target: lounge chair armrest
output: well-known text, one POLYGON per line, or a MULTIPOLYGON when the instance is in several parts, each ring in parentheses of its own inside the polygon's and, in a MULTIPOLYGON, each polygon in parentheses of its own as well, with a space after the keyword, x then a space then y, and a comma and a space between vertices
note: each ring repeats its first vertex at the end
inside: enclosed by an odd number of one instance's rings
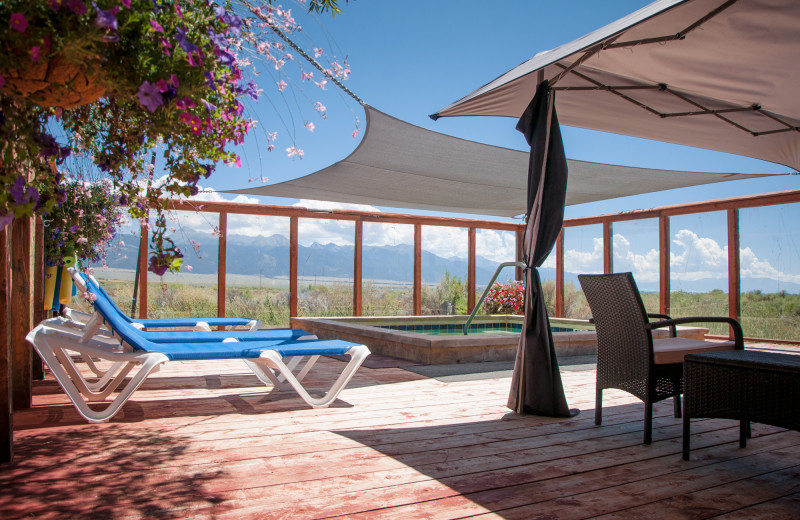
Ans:
MULTIPOLYGON (((658 318, 662 320, 670 320, 672 317, 666 314, 654 313, 647 313, 647 318, 658 318)), ((670 328, 671 337, 677 337, 677 330, 675 325, 671 325, 670 328)))
POLYGON ((713 317, 707 316, 697 316, 695 317, 687 317, 677 318, 654 322, 648 324, 648 328, 653 329, 689 323, 728 323, 732 329, 734 334, 735 349, 744 349, 743 331, 740 323, 734 318, 718 316, 713 317))

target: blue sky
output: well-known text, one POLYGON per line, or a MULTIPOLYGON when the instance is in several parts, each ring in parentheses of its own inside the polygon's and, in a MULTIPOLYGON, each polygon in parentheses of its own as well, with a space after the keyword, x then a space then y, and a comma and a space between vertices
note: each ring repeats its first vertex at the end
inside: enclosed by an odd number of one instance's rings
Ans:
MULTIPOLYGON (((524 150, 525 140, 514 128, 517 120, 509 118, 464 117, 429 120, 429 115, 544 50, 564 44, 649 4, 647 0, 573 0, 558 2, 509 1, 488 3, 470 0, 433 2, 418 0, 395 1, 357 0, 343 6, 344 12, 332 21, 329 15, 318 16, 321 25, 305 15, 302 7, 286 1, 306 30, 295 38, 307 46, 318 46, 341 60, 346 58, 353 72, 346 85, 370 105, 395 117, 438 132, 500 146, 524 150)), ((363 135, 363 110, 330 82, 324 92, 306 81, 302 90, 277 91, 275 70, 264 68, 258 82, 264 92, 259 102, 247 105, 262 129, 255 131, 241 151, 243 167, 237 170, 222 166, 203 186, 217 191, 262 185, 259 179, 266 176, 272 184, 308 174, 348 156, 363 135), (264 131, 278 131, 275 151, 267 152, 264 131), (304 150, 303 160, 288 158, 285 149, 293 144, 304 150), (322 120, 310 105, 317 100, 327 105, 327 120, 322 120), (311 121, 316 128, 311 133, 302 125, 311 121), (361 129, 356 139, 350 136, 359 123, 361 129)), ((665 169, 760 173, 787 173, 789 168, 738 156, 562 126, 567 156, 571 159, 665 169)), ((566 218, 696 201, 800 188, 800 176, 795 175, 725 183, 568 207, 566 218)), ((798 235, 789 229, 774 239, 753 232, 744 247, 753 247, 756 260, 769 263, 776 249, 783 251, 797 249, 798 235)), ((716 248, 705 240, 715 241, 717 249, 725 250, 725 235, 711 225, 705 234, 684 242, 674 235, 674 248, 701 263, 699 250, 713 257, 716 248)), ((332 228, 333 224, 310 229, 306 239, 347 243, 352 240, 348 226, 332 228)), ((594 230, 573 231, 575 247, 567 252, 572 258, 589 257, 595 243, 594 230)), ((630 243, 630 265, 644 265, 651 246, 619 236, 630 243)), ((506 236, 486 237, 487 251, 509 250, 511 242, 506 236)), ((747 225, 763 228, 774 218, 774 212, 764 211, 751 214, 747 225)), ((799 262, 785 259, 781 273, 792 275, 800 283, 799 262)), ((294 199, 259 198, 259 202, 286 205, 298 204, 294 199)), ((389 234, 394 243, 408 241, 407 229, 389 234)), ((800 217, 798 205, 788 208, 790 220, 800 217)), ((440 245, 453 244, 447 237, 431 238, 440 245)), ((419 213, 388 207, 380 210, 419 213)), ((453 248, 453 254, 460 254, 465 245, 453 248)), ((591 270, 577 263, 576 269, 591 270)))

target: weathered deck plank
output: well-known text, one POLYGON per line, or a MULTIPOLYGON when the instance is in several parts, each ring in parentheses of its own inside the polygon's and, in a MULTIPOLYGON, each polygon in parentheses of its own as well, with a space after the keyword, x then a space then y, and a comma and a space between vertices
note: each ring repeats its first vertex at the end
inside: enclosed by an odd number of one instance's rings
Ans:
MULTIPOLYGON (((624 392, 608 391, 604 397, 604 425, 593 425, 594 371, 563 371, 562 376, 570 406, 583 410, 577 418, 561 419, 513 415, 506 407, 509 377, 445 383, 398 368, 362 369, 330 409, 311 410, 291 393, 274 393, 262 386, 241 364, 233 363, 171 363, 149 381, 110 423, 88 424, 81 420, 53 380, 34 382, 33 408, 15 414, 15 462, 0 466, 0 515, 4 518, 294 518, 510 518, 661 517, 790 518, 800 516, 800 433, 754 423, 753 437, 745 450, 738 447, 738 424, 723 420, 694 420, 692 461, 681 461, 681 420, 673 418, 670 401, 656 405, 652 446, 641 445, 643 404, 624 392)), ((321 360, 322 377, 309 380, 319 384, 341 366, 339 360, 321 360)))

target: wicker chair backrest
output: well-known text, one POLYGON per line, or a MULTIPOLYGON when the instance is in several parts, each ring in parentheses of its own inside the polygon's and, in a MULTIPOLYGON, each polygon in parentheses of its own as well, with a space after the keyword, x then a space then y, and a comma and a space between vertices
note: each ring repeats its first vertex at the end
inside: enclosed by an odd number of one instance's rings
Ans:
POLYGON ((578 278, 592 312, 597 335, 598 351, 598 378, 604 379, 606 375, 615 380, 641 377, 648 372, 652 359, 652 338, 650 330, 646 326, 649 320, 632 273, 622 273, 595 275, 579 275, 578 278))

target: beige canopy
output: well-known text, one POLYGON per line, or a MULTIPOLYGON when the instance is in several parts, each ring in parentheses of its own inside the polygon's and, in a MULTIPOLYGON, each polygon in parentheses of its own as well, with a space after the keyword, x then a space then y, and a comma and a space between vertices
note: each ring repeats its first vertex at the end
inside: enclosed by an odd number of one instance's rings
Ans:
MULTIPOLYGON (((529 153, 482 144, 445 135, 406 123, 366 105, 366 133, 354 152, 343 160, 307 176, 273 185, 230 191, 235 193, 365 204, 398 208, 511 217, 524 213, 526 209, 526 183, 529 153)), ((761 176, 731 173, 690 172, 647 169, 569 160, 568 205, 684 187, 761 176)))
POLYGON ((480 115, 519 117, 530 101, 540 80, 547 78, 557 91, 555 100, 561 124, 710 149, 757 158, 800 169, 800 69, 797 55, 800 50, 800 2, 791 0, 660 0, 607 26, 553 50, 543 52, 430 117, 480 115))

